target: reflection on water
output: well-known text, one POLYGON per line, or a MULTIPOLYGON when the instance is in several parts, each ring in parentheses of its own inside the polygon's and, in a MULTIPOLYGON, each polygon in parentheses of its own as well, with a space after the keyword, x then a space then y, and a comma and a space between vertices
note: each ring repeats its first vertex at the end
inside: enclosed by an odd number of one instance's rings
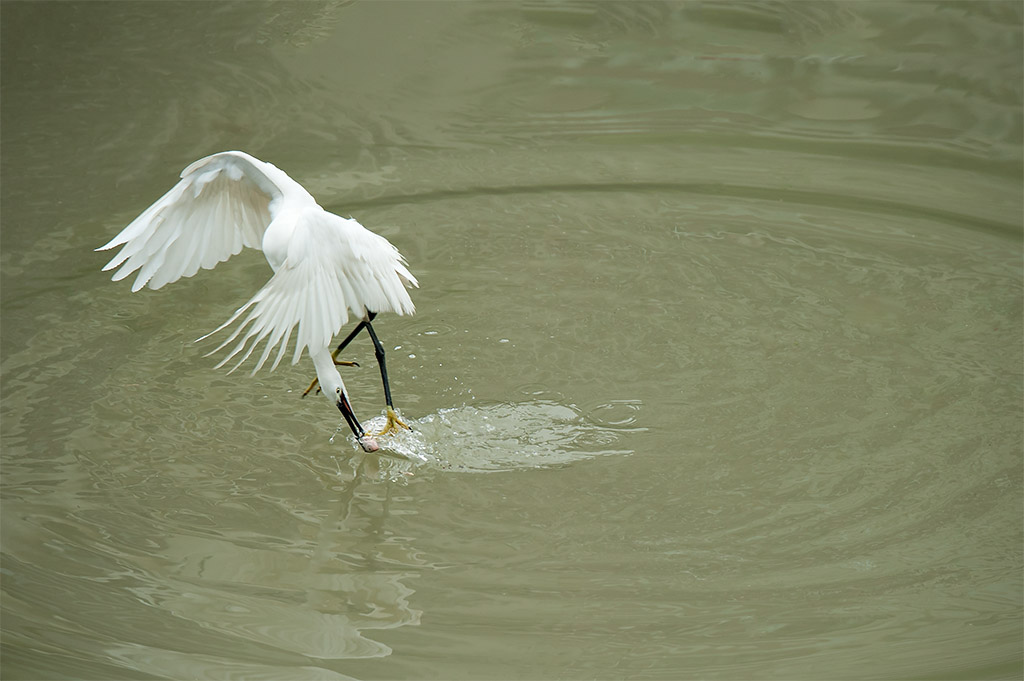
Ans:
MULTIPOLYGON (((914 3, 526 2, 501 3, 6 3, 3 8, 2 287, 2 678, 707 678, 1017 678, 1021 677, 1022 321, 1022 15, 1020 2, 914 3), (243 148, 284 168, 337 214, 352 215, 399 246, 420 281, 416 317, 380 318, 395 400, 416 430, 392 438, 388 456, 359 452, 327 401, 297 398, 311 378, 307 361, 256 377, 218 372, 190 340, 218 324, 268 275, 262 256, 251 252, 167 290, 130 295, 99 271, 106 258, 90 253, 150 202, 189 161, 226 148, 243 148)), ((356 341, 345 380, 361 417, 383 405, 370 347, 356 341)))
MULTIPOLYGON (((645 428, 633 426, 640 403, 635 400, 619 400, 599 406, 596 418, 585 417, 576 409, 548 399, 513 404, 475 405, 447 408, 422 418, 406 421, 413 429, 377 439, 385 453, 451 471, 482 472, 539 468, 566 464, 599 456, 632 454, 633 450, 625 446, 631 433, 645 432, 645 428)), ((367 430, 380 430, 387 419, 382 414, 368 422, 367 430)))
MULTIPOLYGON (((249 486, 251 472, 235 474, 232 484, 207 484, 201 489, 187 489, 195 476, 184 462, 166 467, 160 474, 151 464, 147 475, 166 478, 162 484, 145 483, 144 490, 98 476, 93 486, 66 475, 67 517, 51 516, 46 504, 13 526, 48 538, 42 552, 55 551, 65 572, 87 575, 75 603, 35 593, 36 585, 24 587, 14 599, 42 597, 46 605, 28 614, 33 623, 19 627, 47 626, 41 646, 59 646, 61 637, 74 636, 89 641, 85 658, 71 664, 72 669, 106 660, 108 678, 118 678, 117 662, 139 674, 165 675, 170 664, 176 678, 345 678, 349 676, 323 668, 324 661, 382 658, 393 653, 390 647, 376 639, 380 632, 420 623, 421 611, 411 605, 414 583, 425 564, 406 538, 392 536, 388 520, 393 501, 390 491, 365 495, 363 466, 356 465, 346 475, 318 474, 301 461, 289 477, 293 482, 313 474, 316 503, 306 508, 264 486, 249 486), (124 500, 136 493, 147 495, 137 505, 147 516, 135 517, 123 508, 103 508, 91 487, 121 490, 124 500), (193 497, 190 502, 156 503, 155 490, 162 486, 193 497), (177 634, 170 640, 152 621, 173 622, 177 634), (243 520, 252 512, 262 518, 263 527, 251 526, 243 520), (103 594, 113 586, 119 595, 112 601, 103 594), (115 607, 116 616, 100 617, 107 607, 115 607)), ((6 577, 35 575, 36 567, 7 555, 4 562, 6 577)), ((55 647, 49 669, 61 669, 63 655, 55 647)))

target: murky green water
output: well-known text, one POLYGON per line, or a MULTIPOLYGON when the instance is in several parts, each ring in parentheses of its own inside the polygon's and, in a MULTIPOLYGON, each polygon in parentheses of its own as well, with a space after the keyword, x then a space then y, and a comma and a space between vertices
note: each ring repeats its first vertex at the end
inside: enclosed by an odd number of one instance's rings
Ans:
MULTIPOLYGON (((3 3, 2 18, 2 675, 4 679, 1011 679, 1022 675, 1022 14, 1020 3, 217 3, 3 3), (313 373, 309 360, 254 377, 217 371, 192 340, 216 327, 269 277, 267 265, 255 251, 159 291, 134 294, 99 271, 109 255, 92 253, 172 184, 183 166, 210 152, 240 147, 290 172, 329 210, 354 216, 398 245, 420 281, 415 318, 380 318, 397 405, 418 429, 391 445, 406 458, 363 456, 324 399, 298 399, 313 373)), ((344 374, 366 421, 383 407, 370 346, 352 346, 363 367, 344 374)))

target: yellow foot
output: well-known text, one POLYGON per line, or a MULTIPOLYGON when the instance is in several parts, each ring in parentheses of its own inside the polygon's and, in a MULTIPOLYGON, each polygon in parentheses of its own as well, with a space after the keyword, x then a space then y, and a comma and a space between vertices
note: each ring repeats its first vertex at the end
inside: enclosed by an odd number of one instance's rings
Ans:
MULTIPOLYGON (((317 378, 314 378, 309 387, 305 390, 301 396, 303 398, 316 388, 316 394, 319 394, 320 390, 317 378)), ((332 356, 335 366, 339 366, 358 367, 359 365, 357 362, 353 361, 338 360, 332 356)))
POLYGON ((411 430, 411 428, 400 419, 395 411, 389 406, 386 411, 387 417, 386 423, 379 433, 375 433, 374 437, 379 437, 392 434, 397 432, 401 429, 411 430))
POLYGON ((303 393, 301 397, 303 398, 307 396, 315 387, 318 394, 320 391, 318 384, 318 379, 314 378, 310 385, 303 393))

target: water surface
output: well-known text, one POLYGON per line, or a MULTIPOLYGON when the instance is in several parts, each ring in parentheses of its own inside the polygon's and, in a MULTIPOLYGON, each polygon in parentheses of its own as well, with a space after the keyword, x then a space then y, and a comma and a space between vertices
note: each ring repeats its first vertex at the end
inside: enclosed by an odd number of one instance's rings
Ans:
MULTIPOLYGON (((2 496, 3 678, 8 679, 395 679, 400 678, 1019 679, 1022 666, 1022 16, 1019 3, 247 3, 6 3, 2 9, 2 496), (313 374, 308 359, 267 374, 223 373, 193 340, 218 326, 270 276, 261 254, 250 251, 193 278, 137 295, 99 271, 109 254, 92 253, 173 184, 180 169, 206 153, 239 147, 286 170, 330 210, 356 218, 399 246, 419 280, 416 317, 380 317, 396 404, 416 430, 394 440, 386 457, 362 455, 324 398, 299 398, 313 374)), ((360 418, 376 424, 383 404, 370 344, 349 347, 361 368, 343 370, 360 418)))

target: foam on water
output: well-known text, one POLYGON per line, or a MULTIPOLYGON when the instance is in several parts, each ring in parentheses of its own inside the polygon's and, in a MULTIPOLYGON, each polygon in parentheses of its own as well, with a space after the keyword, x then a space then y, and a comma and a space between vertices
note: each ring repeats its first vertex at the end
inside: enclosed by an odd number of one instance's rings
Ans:
MULTIPOLYGON (((585 415, 578 408, 547 400, 533 400, 525 402, 467 405, 443 409, 418 419, 403 419, 413 430, 376 438, 381 447, 380 455, 394 457, 447 470, 473 472, 491 472, 556 466, 599 456, 634 453, 621 442, 626 433, 644 429, 629 425, 608 425, 585 415)), ((379 431, 386 421, 382 413, 364 424, 368 431, 379 431)), ((354 439, 347 437, 349 444, 355 449, 354 439)))

